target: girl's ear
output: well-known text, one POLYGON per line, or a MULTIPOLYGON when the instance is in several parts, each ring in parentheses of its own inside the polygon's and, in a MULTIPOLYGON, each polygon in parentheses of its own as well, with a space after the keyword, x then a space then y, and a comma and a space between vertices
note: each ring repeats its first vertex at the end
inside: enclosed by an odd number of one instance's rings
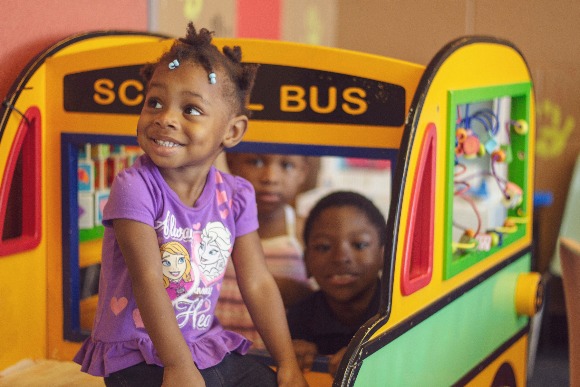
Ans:
POLYGON ((222 142, 222 143, 225 148, 229 148, 233 147, 239 143, 242 139, 247 129, 248 123, 248 117, 244 115, 240 115, 233 118, 228 122, 228 130, 222 142))

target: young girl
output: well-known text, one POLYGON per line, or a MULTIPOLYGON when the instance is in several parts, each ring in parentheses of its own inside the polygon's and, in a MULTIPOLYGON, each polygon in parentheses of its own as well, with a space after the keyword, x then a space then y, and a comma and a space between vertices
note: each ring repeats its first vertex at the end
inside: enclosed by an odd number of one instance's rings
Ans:
MULTIPOLYGON (((282 298, 286 307, 296 304, 312 293, 312 285, 309 283, 303 261, 303 247, 297 235, 297 223, 295 211, 292 206, 307 175, 307 161, 306 156, 273 154, 239 153, 227 152, 227 166, 232 173, 247 179, 253 186, 256 192, 259 227, 258 231, 269 271, 271 272, 280 290, 282 298)), ((219 301, 216 310, 216 316, 225 328, 239 333, 252 340, 252 349, 264 350, 265 346, 250 317, 239 290, 233 265, 229 263, 225 274, 219 301)))
POLYGON ((258 235, 254 190, 247 181, 217 171, 212 165, 219 152, 240 142, 248 124, 247 105, 257 66, 241 63, 241 48, 224 47, 222 54, 211 42, 211 33, 205 29, 197 32, 190 22, 186 37, 177 41, 156 63, 146 67, 143 72, 147 82, 147 96, 137 127, 137 139, 145 153, 134 166, 121 172, 115 179, 104 215, 105 230, 98 308, 92 333, 75 358, 84 372, 105 377, 108 386, 217 386, 268 385, 301 386, 306 385, 293 352, 280 293, 265 264, 258 235), (227 261, 232 256, 240 288, 253 319, 278 367, 276 375, 271 369, 244 356, 251 343, 240 335, 223 329, 213 315, 227 261), (179 269, 165 273, 183 280, 179 293, 164 284, 164 261, 159 248, 172 240, 186 247, 191 261, 189 276, 184 279, 179 269))
POLYGON ((334 375, 339 365, 348 344, 361 325, 378 312, 380 297, 379 274, 383 266, 383 257, 386 240, 386 222, 381 213, 371 201, 358 193, 339 191, 322 198, 311 210, 304 225, 305 263, 308 271, 316 280, 321 289, 309 298, 288 311, 288 320, 295 349, 302 367, 308 369, 317 355, 329 355, 329 372, 334 375))

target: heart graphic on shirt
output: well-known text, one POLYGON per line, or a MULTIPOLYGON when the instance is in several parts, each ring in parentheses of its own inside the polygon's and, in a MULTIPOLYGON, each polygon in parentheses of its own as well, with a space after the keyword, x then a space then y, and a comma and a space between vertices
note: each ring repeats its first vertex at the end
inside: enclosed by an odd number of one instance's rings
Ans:
POLYGON ((216 172, 215 179, 217 184, 223 183, 223 179, 221 174, 218 172, 216 172))
POLYGON ((218 211, 220 212, 220 215, 222 219, 226 219, 229 214, 229 210, 227 208, 223 210, 218 211))
POLYGON ((110 302, 110 306, 112 311, 115 315, 116 316, 118 315, 124 310, 128 303, 128 301, 126 297, 122 297, 118 298, 113 296, 110 302))
POLYGON ((201 223, 198 222, 198 223, 192 225, 193 229, 195 230, 199 230, 201 226, 201 223))
POLYGON ((140 312, 137 308, 133 310, 132 315, 134 323, 137 328, 144 328, 144 326, 140 312))
POLYGON ((218 205, 220 205, 227 202, 227 193, 224 191, 222 191, 216 190, 216 194, 218 203, 218 205))

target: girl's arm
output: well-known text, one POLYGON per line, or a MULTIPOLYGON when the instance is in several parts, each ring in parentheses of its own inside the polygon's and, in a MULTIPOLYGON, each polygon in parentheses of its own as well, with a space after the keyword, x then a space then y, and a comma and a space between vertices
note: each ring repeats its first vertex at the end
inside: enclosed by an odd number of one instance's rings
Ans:
POLYGON ((113 223, 116 238, 128 268, 132 283, 133 292, 145 327, 164 366, 164 386, 205 386, 204 381, 193 361, 191 354, 178 326, 172 304, 164 287, 162 276, 161 256, 156 234, 153 228, 143 223, 125 219, 115 219, 113 223))
POLYGON ((257 232, 253 232, 237 238, 235 242, 232 257, 235 268, 239 288, 252 319, 268 350, 278 365, 278 381, 280 386, 307 386, 298 364, 291 341, 284 308, 278 288, 271 274, 268 270, 264 258, 260 240, 257 232))

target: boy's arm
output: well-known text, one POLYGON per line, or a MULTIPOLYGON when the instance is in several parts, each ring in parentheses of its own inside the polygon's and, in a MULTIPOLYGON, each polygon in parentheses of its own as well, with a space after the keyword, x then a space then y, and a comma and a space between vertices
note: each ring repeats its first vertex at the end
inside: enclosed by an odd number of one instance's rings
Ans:
POLYGON ((133 293, 135 297, 143 323, 165 368, 164 377, 164 386, 173 384, 177 385, 204 385, 204 381, 194 363, 191 354, 178 326, 171 302, 163 284, 161 258, 156 233, 152 227, 140 222, 124 219, 115 219, 113 223, 116 238, 128 268, 132 283, 133 293))
POLYGON ((282 300, 277 286, 271 274, 267 269, 258 233, 255 231, 237 238, 232 253, 232 257, 235 268, 239 288, 252 319, 268 350, 278 365, 278 380, 280 386, 307 386, 306 382, 301 373, 291 341, 282 300))

